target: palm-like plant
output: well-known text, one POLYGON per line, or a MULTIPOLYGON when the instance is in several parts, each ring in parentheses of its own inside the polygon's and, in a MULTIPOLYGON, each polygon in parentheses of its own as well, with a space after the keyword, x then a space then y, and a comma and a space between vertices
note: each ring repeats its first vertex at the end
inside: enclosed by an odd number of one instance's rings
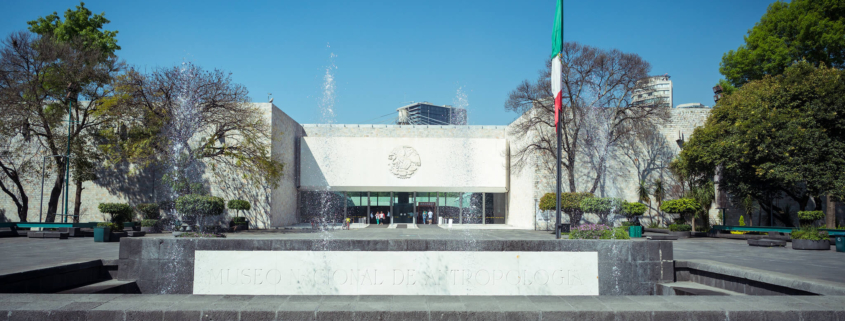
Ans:
POLYGON ((753 226, 753 216, 752 215, 753 211, 757 208, 754 198, 750 195, 746 195, 741 201, 741 206, 743 210, 748 217, 752 219, 749 220, 749 226, 753 226))
POLYGON ((660 179, 655 179, 653 183, 654 189, 653 194, 657 203, 658 203, 658 217, 661 217, 660 208, 665 197, 665 189, 663 181, 660 179))
POLYGON ((650 215, 650 196, 649 189, 646 182, 644 180, 640 180, 639 185, 637 191, 639 201, 646 204, 649 212, 649 217, 650 215))

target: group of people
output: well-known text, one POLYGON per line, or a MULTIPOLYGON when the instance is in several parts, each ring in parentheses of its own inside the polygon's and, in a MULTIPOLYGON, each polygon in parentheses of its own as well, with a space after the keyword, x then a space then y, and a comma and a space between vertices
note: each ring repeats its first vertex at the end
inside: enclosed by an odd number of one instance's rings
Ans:
POLYGON ((390 213, 389 211, 385 214, 386 213, 380 211, 375 213, 370 213, 370 217, 371 221, 375 219, 376 224, 386 224, 385 221, 389 221, 390 217, 390 213))
POLYGON ((429 210, 430 211, 422 211, 421 215, 423 224, 432 224, 433 216, 433 212, 429 210))

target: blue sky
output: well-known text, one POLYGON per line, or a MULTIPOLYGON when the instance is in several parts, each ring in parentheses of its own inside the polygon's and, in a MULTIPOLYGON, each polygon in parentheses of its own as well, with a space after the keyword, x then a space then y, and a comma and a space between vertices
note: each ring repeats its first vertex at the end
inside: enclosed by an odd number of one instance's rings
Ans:
MULTIPOLYGON (((384 115, 411 101, 427 101, 437 104, 455 104, 459 87, 466 94, 471 125, 505 125, 518 116, 503 109, 508 93, 524 79, 534 80, 549 55, 555 0, 453 1, 430 0, 424 1, 159 1, 88 0, 85 5, 96 13, 104 12, 112 22, 105 29, 118 31, 119 57, 139 68, 167 67, 189 60, 208 69, 217 68, 232 72, 234 80, 248 87, 253 101, 266 101, 268 92, 273 94, 275 104, 301 124, 320 121, 319 105, 326 68, 334 63, 336 84, 335 123, 360 123, 384 115)), ((742 44, 745 33, 760 19, 771 0, 656 1, 569 1, 565 5, 565 39, 593 46, 639 54, 652 64, 652 74, 670 74, 674 83, 675 104, 694 102, 713 105, 711 88, 721 77, 717 69, 723 53, 742 44)), ((3 0, 0 4, 0 32, 4 35, 27 28, 26 21, 78 5, 79 1, 55 0, 3 0)))

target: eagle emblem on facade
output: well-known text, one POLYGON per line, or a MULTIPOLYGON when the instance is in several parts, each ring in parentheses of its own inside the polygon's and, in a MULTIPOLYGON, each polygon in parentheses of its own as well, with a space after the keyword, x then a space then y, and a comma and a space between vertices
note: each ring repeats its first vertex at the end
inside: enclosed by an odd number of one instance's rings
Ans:
POLYGON ((416 150, 409 146, 400 146, 393 149, 388 157, 389 161, 389 169, 395 176, 401 179, 409 179, 421 165, 420 157, 416 150))

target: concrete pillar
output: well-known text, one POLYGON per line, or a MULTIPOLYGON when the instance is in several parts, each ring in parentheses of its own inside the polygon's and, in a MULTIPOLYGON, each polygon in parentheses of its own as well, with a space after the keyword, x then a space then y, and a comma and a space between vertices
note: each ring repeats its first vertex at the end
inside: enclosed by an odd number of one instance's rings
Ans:
POLYGON ((825 216, 825 220, 826 228, 831 229, 836 229, 836 210, 835 201, 834 197, 829 193, 826 197, 825 216))
POLYGON ((486 194, 488 193, 482 193, 482 225, 486 224, 486 194))

